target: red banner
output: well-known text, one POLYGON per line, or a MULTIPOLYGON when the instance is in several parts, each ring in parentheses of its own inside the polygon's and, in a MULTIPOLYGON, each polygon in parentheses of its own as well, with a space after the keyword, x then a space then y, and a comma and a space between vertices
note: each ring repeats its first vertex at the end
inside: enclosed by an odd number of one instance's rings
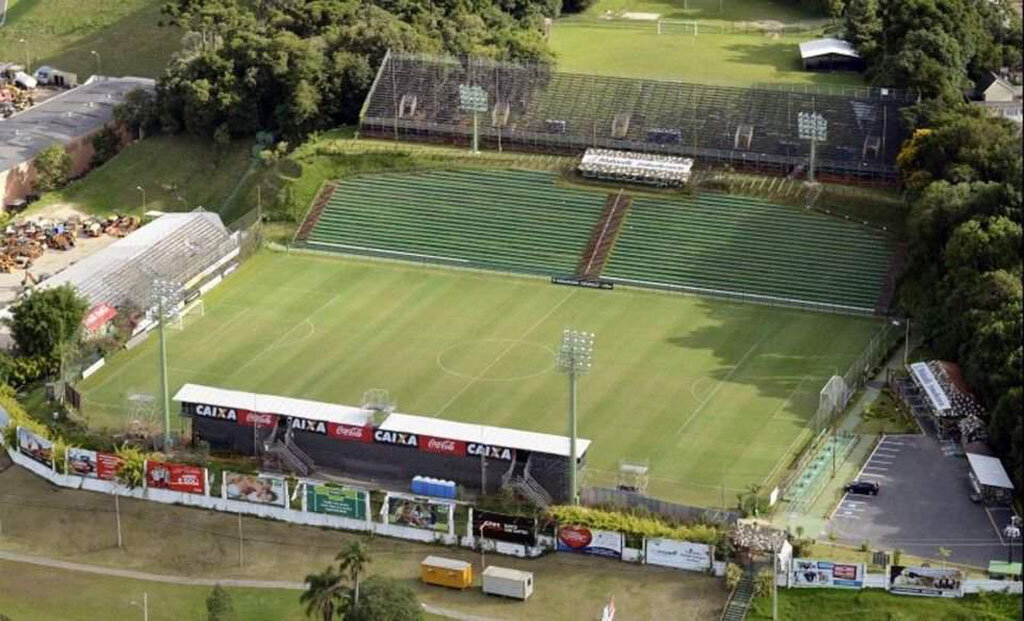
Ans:
POLYGON ((273 414, 253 412, 252 411, 238 410, 238 424, 253 427, 272 427, 277 425, 277 415, 273 414))
POLYGON ((333 438, 343 440, 362 442, 373 442, 373 428, 369 426, 360 426, 332 423, 328 423, 328 435, 333 438))
POLYGON ((101 452, 97 452, 97 478, 104 480, 114 480, 121 463, 121 459, 115 455, 101 452))
POLYGON ((146 476, 147 486, 151 488, 166 489, 174 491, 201 494, 205 493, 205 468, 171 463, 146 461, 146 476))
POLYGON ((461 441, 425 436, 420 436, 419 441, 419 448, 424 451, 434 453, 457 456, 465 456, 467 451, 467 447, 465 442, 461 441))

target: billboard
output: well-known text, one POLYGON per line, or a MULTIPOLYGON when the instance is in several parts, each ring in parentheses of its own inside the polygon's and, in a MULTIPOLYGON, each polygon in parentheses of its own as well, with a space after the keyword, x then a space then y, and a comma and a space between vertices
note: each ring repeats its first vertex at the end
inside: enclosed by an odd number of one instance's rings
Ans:
POLYGON ((146 461, 146 483, 148 488, 167 489, 172 491, 198 494, 204 494, 206 490, 206 482, 205 469, 200 467, 164 462, 146 461))
POLYGON ((889 572, 889 592, 894 593, 938 597, 962 597, 962 590, 963 575, 960 570, 948 568, 915 567, 892 565, 889 572))
POLYGON ((362 520, 366 520, 366 503, 367 493, 363 490, 335 485, 308 482, 304 485, 306 489, 307 511, 335 515, 362 520))
POLYGON ((473 518, 472 531, 474 536, 480 536, 484 538, 531 546, 536 545, 536 538, 537 520, 533 518, 507 515, 493 512, 473 510, 473 518))
POLYGON ((865 567, 863 563, 837 563, 826 560, 804 559, 798 558, 793 560, 790 585, 797 587, 847 588, 864 589, 865 567))
POLYGON ((49 467, 53 468, 52 459, 52 442, 26 428, 18 427, 16 431, 19 451, 37 461, 49 467))
POLYGON ((694 571, 703 571, 711 568, 712 560, 712 554, 710 545, 667 539, 645 539, 645 560, 647 564, 658 565, 694 571))
POLYGON ((104 480, 114 480, 121 462, 120 458, 112 454, 72 447, 68 447, 66 453, 67 470, 69 474, 104 480))
POLYGON ((558 527, 557 536, 557 550, 584 553, 621 559, 623 543, 623 535, 618 532, 593 529, 583 526, 567 525, 558 527))
POLYGON ((222 488, 225 498, 263 504, 278 505, 288 508, 285 480, 280 477, 235 473, 224 471, 222 488))
POLYGON ((424 499, 390 496, 387 500, 387 523, 397 525, 443 532, 448 532, 451 504, 435 502, 424 499))

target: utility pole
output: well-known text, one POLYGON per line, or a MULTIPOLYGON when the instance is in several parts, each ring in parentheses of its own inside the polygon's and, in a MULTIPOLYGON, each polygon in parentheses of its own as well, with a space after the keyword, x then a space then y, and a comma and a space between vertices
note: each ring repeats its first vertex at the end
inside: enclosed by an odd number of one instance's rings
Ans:
POLYGON ((242 526, 242 514, 239 510, 238 515, 238 525, 239 547, 239 563, 240 567, 243 567, 244 542, 242 526))
POLYGON ((568 492, 569 502, 574 505, 579 503, 577 436, 577 378, 587 373, 592 365, 595 334, 571 329, 565 329, 563 333, 561 346, 558 357, 559 370, 568 375, 569 381, 570 402, 569 407, 569 429, 570 451, 569 478, 568 492))
POLYGON ((777 537, 773 536, 772 557, 772 617, 773 621, 778 621, 777 590, 778 556, 778 548, 777 537))
POLYGON ((117 535, 117 544, 118 548, 123 548, 121 521, 119 507, 119 495, 115 484, 114 492, 117 535))

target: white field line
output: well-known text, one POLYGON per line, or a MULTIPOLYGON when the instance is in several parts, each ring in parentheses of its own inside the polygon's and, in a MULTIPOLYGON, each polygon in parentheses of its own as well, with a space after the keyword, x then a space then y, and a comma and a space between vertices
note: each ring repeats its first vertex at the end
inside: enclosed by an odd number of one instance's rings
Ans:
POLYGON ((767 336, 766 334, 753 345, 718 383, 715 387, 705 398, 683 423, 676 432, 675 437, 678 438, 692 421, 704 408, 732 376, 745 362, 748 358, 767 336))
POLYGON ((244 364, 237 368, 230 376, 234 376, 240 373, 263 355, 273 349, 277 344, 288 336, 298 327, 307 324, 313 316, 325 309, 338 299, 339 295, 335 294, 332 298, 312 311, 302 320, 295 323, 291 328, 280 335, 254 355, 244 364))
POLYGON ((509 346, 505 349, 490 363, 475 376, 474 376, 439 409, 435 412, 434 416, 440 418, 445 411, 474 384, 485 376, 487 372, 505 357, 510 351, 523 342, 525 338, 549 318, 566 302, 578 291, 574 289, 550 309, 517 339, 512 340, 509 346))

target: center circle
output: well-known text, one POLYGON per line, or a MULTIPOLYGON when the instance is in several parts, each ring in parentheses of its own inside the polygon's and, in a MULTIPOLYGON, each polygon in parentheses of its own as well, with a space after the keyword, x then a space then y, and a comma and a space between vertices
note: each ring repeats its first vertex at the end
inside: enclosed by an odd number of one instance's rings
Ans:
POLYGON ((555 353, 550 347, 538 343, 513 339, 480 339, 457 342, 439 353, 436 360, 439 367, 447 374, 473 381, 505 382, 529 379, 549 372, 555 367, 555 353))

